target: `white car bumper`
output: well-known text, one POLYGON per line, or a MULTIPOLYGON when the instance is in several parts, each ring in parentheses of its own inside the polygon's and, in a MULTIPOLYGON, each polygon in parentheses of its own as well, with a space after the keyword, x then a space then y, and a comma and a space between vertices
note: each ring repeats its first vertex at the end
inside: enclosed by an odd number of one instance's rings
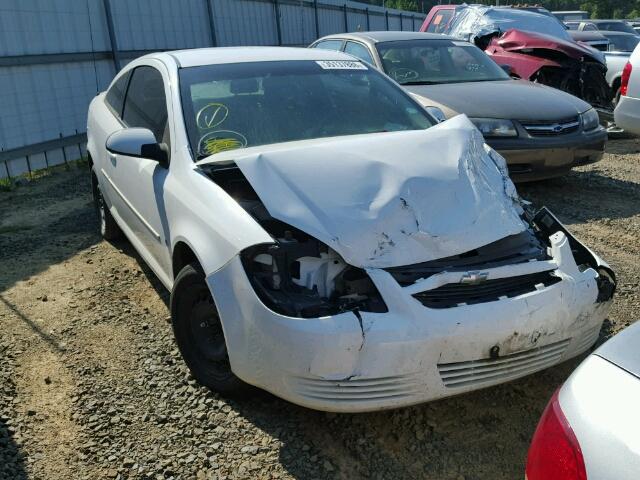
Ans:
MULTIPOLYGON (((428 308, 412 296, 415 285, 403 288, 384 270, 370 270, 369 273, 388 307, 388 313, 347 312, 332 316, 311 319, 286 317, 268 309, 256 295, 238 256, 207 279, 223 324, 232 370, 246 382, 258 386, 294 403, 320 410, 347 412, 370 411, 416 404, 505 382, 557 364, 584 351, 594 343, 611 302, 597 303, 596 271, 590 268, 579 272, 564 234, 560 233, 552 254, 562 281, 519 296, 483 303, 446 308, 428 308)), ((522 268, 537 267, 532 263, 502 267, 504 275, 519 275, 522 268)))

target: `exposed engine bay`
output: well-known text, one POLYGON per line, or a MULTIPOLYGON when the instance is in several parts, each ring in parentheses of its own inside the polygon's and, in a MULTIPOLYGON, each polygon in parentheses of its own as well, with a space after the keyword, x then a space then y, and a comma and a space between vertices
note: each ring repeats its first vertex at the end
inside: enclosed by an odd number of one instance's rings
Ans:
POLYGON ((611 91, 606 81, 606 67, 599 63, 585 60, 579 61, 566 57, 561 63, 561 67, 542 66, 529 80, 562 90, 586 101, 596 108, 612 112, 611 91))
POLYGON ((492 56, 497 63, 511 65, 514 76, 562 90, 584 100, 596 108, 607 111, 613 111, 611 91, 606 80, 606 64, 577 50, 554 49, 544 45, 541 36, 516 30, 510 30, 506 32, 497 31, 474 38, 475 44, 492 56))
POLYGON ((587 44, 575 41, 567 34, 564 26, 549 14, 545 14, 516 8, 507 8, 464 4, 456 7, 454 15, 442 33, 471 42, 487 53, 500 65, 509 65, 512 76, 536 82, 563 90, 584 100, 605 114, 612 112, 611 95, 605 76, 607 67, 604 55, 587 44))
POLYGON ((346 311, 386 312, 387 309, 376 288, 364 270, 346 264, 334 250, 305 233, 272 217, 240 170, 234 164, 207 170, 208 175, 241 205, 274 239, 275 243, 258 245, 247 249, 242 253, 242 261, 253 287, 261 300, 273 310, 284 315, 307 318, 331 315, 346 311))
MULTIPOLYGON (((385 313, 387 308, 377 289, 364 269, 348 265, 338 253, 322 242, 300 230, 272 217, 240 169, 232 161, 222 164, 204 165, 204 172, 221 187, 273 237, 275 243, 255 245, 243 251, 241 257, 243 265, 253 287, 263 303, 276 312, 284 315, 305 318, 319 317, 351 311, 358 315, 358 311, 385 313)), ((549 260, 550 235, 563 230, 570 240, 574 257, 581 270, 591 267, 598 271, 599 302, 609 300, 615 291, 615 276, 611 270, 599 264, 597 258, 571 235, 545 207, 536 214, 524 205, 523 219, 530 226, 527 230, 462 254, 416 264, 385 269, 403 287, 445 271, 451 272, 485 269, 533 261, 549 260)), ((561 280, 548 272, 552 283, 561 280)))

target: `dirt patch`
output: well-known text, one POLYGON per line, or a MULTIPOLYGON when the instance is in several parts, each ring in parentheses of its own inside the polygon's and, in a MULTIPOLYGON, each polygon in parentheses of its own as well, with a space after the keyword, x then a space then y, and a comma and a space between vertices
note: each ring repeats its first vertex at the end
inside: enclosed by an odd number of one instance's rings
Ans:
MULTIPOLYGON (((0 346, 0 479, 99 478, 338 478, 505 479, 522 478, 527 448, 537 421, 550 395, 578 363, 577 359, 510 384, 410 408, 359 415, 326 414, 303 409, 263 393, 244 403, 225 400, 194 383, 183 364, 173 341, 167 306, 168 294, 126 241, 113 244, 100 241, 91 201, 87 170, 71 169, 8 192, 0 192, 0 346)), ((603 161, 555 180, 517 187, 523 196, 538 205, 547 205, 571 230, 610 263, 619 277, 618 295, 601 335, 601 341, 637 319, 640 301, 640 141, 611 141, 603 161)))

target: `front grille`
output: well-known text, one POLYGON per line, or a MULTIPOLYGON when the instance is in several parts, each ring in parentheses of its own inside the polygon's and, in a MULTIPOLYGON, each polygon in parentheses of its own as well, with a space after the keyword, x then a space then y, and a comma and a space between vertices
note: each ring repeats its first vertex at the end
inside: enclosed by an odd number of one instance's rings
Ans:
POLYGON ((574 132, 578 130, 580 125, 580 118, 577 116, 554 122, 530 122, 532 121, 521 122, 524 129, 532 136, 553 136, 562 135, 574 132))
POLYGON ((502 356, 495 359, 483 359, 461 362, 438 364, 437 367, 442 380, 445 386, 450 388, 471 386, 489 383, 497 383, 517 378, 551 366, 559 362, 571 339, 566 339, 561 341, 527 350, 502 356))
POLYGON ((531 231, 527 230, 518 234, 509 236, 492 243, 464 253, 459 255, 438 259, 422 263, 390 268, 386 269, 400 285, 404 287, 412 284, 419 280, 444 271, 459 271, 480 270, 527 262, 534 260, 541 261, 550 259, 547 253, 546 248, 531 231))
POLYGON ((387 400, 398 400, 424 393, 424 380, 421 374, 410 374, 386 377, 359 378, 340 380, 327 380, 319 378, 299 377, 293 377, 289 381, 296 392, 305 397, 317 400, 348 403, 387 400))
POLYGON ((524 275, 484 281, 476 284, 450 283, 434 289, 417 293, 412 296, 420 301, 425 307, 437 309, 448 308, 464 305, 469 305, 496 301, 502 298, 511 298, 537 290, 537 285, 550 286, 562 280, 550 271, 524 275))

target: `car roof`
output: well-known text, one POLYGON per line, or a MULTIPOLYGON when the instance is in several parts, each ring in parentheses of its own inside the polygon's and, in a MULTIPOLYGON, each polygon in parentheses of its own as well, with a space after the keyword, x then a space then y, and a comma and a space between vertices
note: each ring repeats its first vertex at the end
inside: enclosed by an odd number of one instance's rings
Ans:
MULTIPOLYGON (((579 40, 593 40, 608 41, 607 37, 600 31, 579 31, 575 30, 569 32, 571 36, 574 40, 578 39, 579 40)), ((627 35, 633 36, 631 33, 627 35)))
POLYGON ((591 19, 587 21, 594 23, 594 24, 608 22, 623 23, 627 23, 626 20, 618 19, 591 19))
POLYGON ((277 61, 314 60, 354 60, 351 56, 337 51, 318 49, 283 47, 218 47, 216 48, 206 48, 171 51, 150 55, 150 57, 159 57, 167 55, 173 58, 181 68, 217 64, 277 61))
POLYGON ((597 349, 594 354, 603 358, 634 375, 640 378, 640 321, 628 327, 616 335, 597 349))
POLYGON ((452 37, 446 35, 422 32, 396 31, 368 31, 366 32, 355 32, 329 35, 321 38, 320 40, 324 40, 334 38, 362 40, 371 43, 375 43, 389 41, 397 41, 423 39, 434 40, 443 40, 441 39, 456 40, 452 37))

